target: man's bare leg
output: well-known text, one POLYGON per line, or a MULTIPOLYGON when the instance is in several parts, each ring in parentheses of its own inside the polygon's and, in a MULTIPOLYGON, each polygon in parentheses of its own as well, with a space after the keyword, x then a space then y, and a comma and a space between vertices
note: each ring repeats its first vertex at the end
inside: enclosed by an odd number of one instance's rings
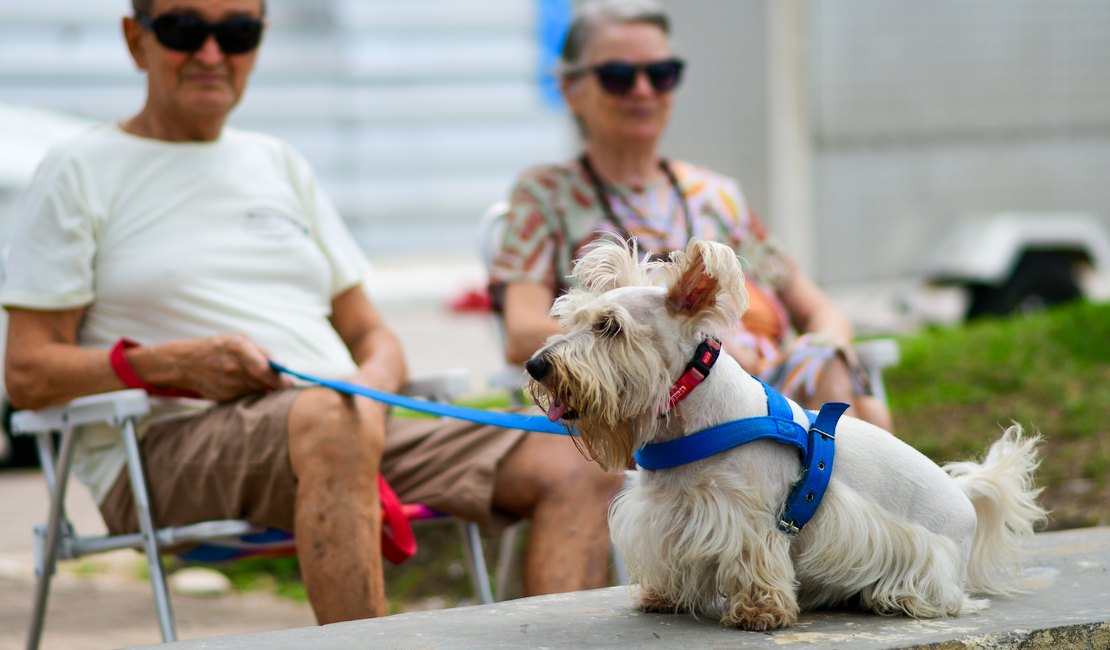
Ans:
POLYGON ((531 434, 515 447, 498 467, 494 497, 494 507, 531 518, 531 535, 524 562, 524 589, 527 596, 603 587, 608 584, 610 545, 607 522, 608 505, 623 483, 623 475, 604 472, 597 464, 586 460, 568 439, 560 435, 531 434))
POLYGON ((297 553, 308 597, 319 624, 379 616, 386 614, 380 543, 381 517, 377 482, 383 446, 382 419, 378 407, 366 401, 343 397, 328 389, 308 389, 298 396, 289 412, 289 449, 293 471, 298 480, 294 523, 297 553))

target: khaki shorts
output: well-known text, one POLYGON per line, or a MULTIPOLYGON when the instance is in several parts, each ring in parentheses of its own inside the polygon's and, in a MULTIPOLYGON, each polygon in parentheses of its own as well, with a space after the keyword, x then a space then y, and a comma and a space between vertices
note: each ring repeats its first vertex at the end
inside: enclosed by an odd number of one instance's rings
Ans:
MULTIPOLYGON (((141 444, 154 520, 157 526, 173 526, 219 519, 244 519, 258 525, 293 531, 296 482, 290 463, 287 445, 287 415, 300 389, 290 389, 219 405, 198 416, 156 423, 148 429, 141 444)), ((492 510, 495 473, 499 463, 527 433, 450 419, 420 419, 391 417, 387 419, 382 471, 403 503, 422 503, 435 510, 482 524, 501 523, 510 515, 492 510)), ((112 534, 137 531, 138 527, 128 473, 124 469, 99 508, 112 534)))

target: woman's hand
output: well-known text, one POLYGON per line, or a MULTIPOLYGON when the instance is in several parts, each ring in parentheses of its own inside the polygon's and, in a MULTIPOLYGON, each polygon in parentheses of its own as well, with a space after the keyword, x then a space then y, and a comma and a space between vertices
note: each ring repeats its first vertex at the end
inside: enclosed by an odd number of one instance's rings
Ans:
POLYGON ((760 353, 753 335, 742 329, 725 337, 722 343, 723 349, 738 362, 745 371, 752 375, 758 375, 762 366, 760 353))

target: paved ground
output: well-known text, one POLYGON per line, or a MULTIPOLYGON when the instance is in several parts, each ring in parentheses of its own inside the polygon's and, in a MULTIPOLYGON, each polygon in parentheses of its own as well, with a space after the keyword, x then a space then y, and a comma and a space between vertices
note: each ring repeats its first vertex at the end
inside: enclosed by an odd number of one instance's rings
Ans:
POLYGON ((633 609, 626 586, 532 598, 447 611, 407 613, 385 618, 180 643, 173 647, 230 650, 265 647, 271 650, 384 647, 400 649, 484 650, 492 648, 644 648, 695 649, 721 647, 750 649, 803 648, 810 650, 884 650, 896 648, 944 648, 950 650, 1100 648, 1110 647, 1110 582, 1106 581, 1110 560, 1110 527, 1040 533, 1034 543, 1034 553, 1019 585, 1024 592, 1014 597, 994 597, 986 610, 944 619, 918 620, 907 617, 882 617, 858 612, 824 611, 803 613, 794 627, 767 633, 723 629, 713 620, 698 620, 686 615, 644 614, 633 609))

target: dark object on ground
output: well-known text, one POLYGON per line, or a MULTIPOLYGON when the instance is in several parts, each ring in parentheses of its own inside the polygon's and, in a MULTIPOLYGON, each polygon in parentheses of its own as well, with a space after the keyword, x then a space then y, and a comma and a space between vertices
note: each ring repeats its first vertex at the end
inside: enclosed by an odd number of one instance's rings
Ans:
POLYGON ((1079 299, 1082 295, 1077 276, 1077 265, 1074 256, 1068 253, 1041 251, 1031 251, 1024 254, 1010 277, 1000 285, 971 285, 971 297, 967 313, 968 320, 986 316, 1002 316, 1017 312, 1026 313, 1079 299))

